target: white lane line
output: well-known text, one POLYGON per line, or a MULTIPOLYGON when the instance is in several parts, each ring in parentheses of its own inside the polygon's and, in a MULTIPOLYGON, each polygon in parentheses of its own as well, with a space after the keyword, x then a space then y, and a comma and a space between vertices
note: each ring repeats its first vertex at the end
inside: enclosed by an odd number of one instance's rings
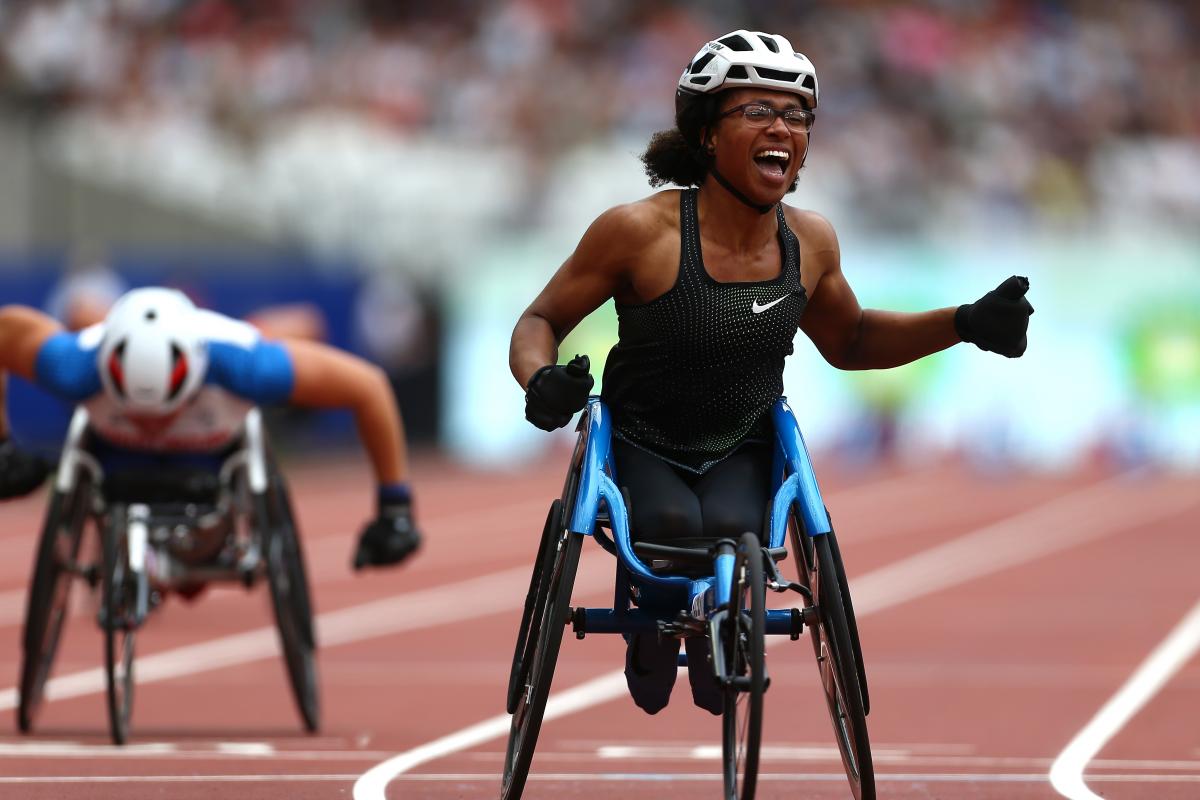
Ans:
POLYGON ((1185 488, 1164 489, 1119 475, 1054 499, 950 541, 898 561, 852 580, 852 596, 856 613, 883 608, 917 596, 929 594, 1110 535, 1173 517, 1200 503, 1200 496, 1185 488))
POLYGON ((1100 800, 1100 796, 1089 790, 1083 779, 1083 770, 1108 741, 1188 662, 1200 646, 1200 603, 1197 603, 1093 718, 1069 743, 1051 766, 1049 778, 1054 789, 1071 800, 1100 800))
POLYGON ((355 775, 336 774, 246 775, 158 775, 136 776, 44 776, 0 777, 0 785, 9 784, 54 784, 101 783, 108 784, 131 783, 246 783, 347 782, 354 779, 355 775))
MULTIPOLYGON (((383 798, 387 784, 396 777, 419 765, 507 734, 511 725, 511 715, 503 713, 384 761, 366 772, 356 781, 353 791, 354 800, 366 798, 383 798)), ((622 670, 602 676, 567 690, 553 694, 548 700, 543 719, 548 721, 618 698, 628 692, 622 670)))
MULTIPOLYGON (((862 617, 938 591, 1108 535, 1178 514, 1200 501, 1192 492, 1165 493, 1121 475, 1081 489, 857 578, 851 582, 856 616, 862 617), (1147 490, 1163 496, 1147 503, 1147 490)), ((512 719, 505 713, 398 755, 367 771, 354 785, 353 800, 385 800, 385 788, 392 779, 421 764, 505 735, 512 719)), ((582 710, 626 695, 623 670, 617 670, 561 693, 573 696, 573 710, 582 710)), ((547 720, 557 695, 552 695, 547 705, 547 720)), ((781 637, 772 637, 766 645, 778 644, 781 637)))
MULTIPOLYGON (((435 530, 438 535, 454 536, 457 528, 468 529, 477 528, 481 519, 490 520, 533 516, 534 521, 543 517, 549 502, 542 500, 522 500, 490 507, 485 514, 457 510, 423 516, 422 521, 426 528, 435 530)), ((349 533, 324 534, 306 541, 305 549, 310 582, 315 586, 324 580, 351 577, 346 573, 348 560, 342 561, 340 549, 349 554, 349 545, 355 534, 349 533)), ((28 585, 22 588, 0 591, 0 627, 23 624, 28 585)), ((248 590, 234 582, 223 584, 214 582, 207 591, 206 600, 227 597, 244 597, 248 590)), ((87 593, 77 585, 72 587, 69 619, 94 613, 94 607, 79 600, 87 593)), ((303 520, 300 521, 303 536, 303 520)))
MULTIPOLYGON (((455 584, 402 594, 318 615, 316 619, 318 646, 323 648, 461 621, 462 585, 455 584)), ((134 669, 138 685, 151 683, 280 656, 275 626, 268 626, 245 632, 137 658, 134 669)), ((488 599, 484 613, 495 614, 522 607, 529 578, 529 567, 524 566, 470 579, 471 593, 488 599)), ((51 701, 77 697, 106 691, 105 669, 94 668, 51 679, 46 685, 46 700, 51 701)), ((586 565, 581 561, 580 572, 584 593, 611 588, 611 574, 600 564, 586 565)), ((15 708, 18 700, 17 688, 0 690, 0 710, 15 708)))
POLYGON ((0 743, 0 759, 19 759, 28 763, 35 759, 84 759, 91 760, 99 758, 124 759, 152 759, 160 761, 191 760, 215 761, 317 761, 376 762, 391 755, 389 751, 367 750, 279 750, 267 742, 228 742, 215 744, 212 749, 179 749, 175 743, 141 743, 129 749, 125 746, 60 742, 29 742, 25 743, 0 743))
MULTIPOLYGON (((0 785, 15 784, 71 784, 96 783, 111 784, 134 783, 268 783, 347 782, 354 780, 356 774, 339 774, 255 775, 238 774, 234 775, 194 775, 184 776, 162 775, 109 776, 0 776, 0 785)), ((650 782, 654 783, 715 782, 722 780, 720 775, 709 773, 541 773, 528 775, 529 783, 601 783, 650 782)), ((875 775, 876 783, 908 784, 933 783, 954 783, 977 784, 997 783, 1012 784, 1021 783, 1044 784, 1045 776, 1041 773, 884 773, 875 775)), ((496 773, 424 773, 398 776, 396 780, 402 783, 498 783, 501 777, 496 773)), ((811 782, 818 781, 844 783, 846 779, 843 772, 822 773, 759 773, 758 782, 811 782)), ((1200 776, 1144 775, 1108 775, 1096 779, 1109 782, 1152 783, 1168 784, 1185 783, 1200 783, 1200 776)))

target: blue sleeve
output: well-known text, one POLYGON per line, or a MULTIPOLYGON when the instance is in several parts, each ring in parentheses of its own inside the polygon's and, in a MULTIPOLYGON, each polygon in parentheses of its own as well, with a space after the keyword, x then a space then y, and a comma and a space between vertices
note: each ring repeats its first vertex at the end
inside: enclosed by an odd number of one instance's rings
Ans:
POLYGON ((35 379, 38 386, 69 401, 80 402, 89 398, 101 391, 101 383, 96 360, 96 348, 84 348, 80 343, 78 333, 59 332, 51 336, 40 348, 35 361, 35 379))
POLYGON ((226 342, 212 342, 209 346, 209 363, 206 382, 214 384, 256 404, 268 405, 285 403, 290 399, 294 384, 294 372, 291 358, 284 346, 276 342, 260 340, 248 348, 226 342))

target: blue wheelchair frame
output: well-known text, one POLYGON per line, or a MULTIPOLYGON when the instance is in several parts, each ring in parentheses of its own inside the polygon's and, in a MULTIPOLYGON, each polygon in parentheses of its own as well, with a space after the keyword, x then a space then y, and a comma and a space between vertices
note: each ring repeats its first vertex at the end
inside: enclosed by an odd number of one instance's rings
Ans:
MULTIPOLYGON (((731 552, 715 555, 713 575, 697 578, 653 572, 635 553, 630 537, 628 514, 611 459, 611 423, 608 409, 598 397, 591 397, 580 426, 587 433, 573 506, 567 510, 568 531, 595 537, 597 525, 606 510, 618 564, 613 609, 577 608, 572 615, 573 628, 579 639, 590 633, 625 634, 655 632, 663 620, 661 613, 690 609, 694 618, 708 619, 728 605, 735 557, 731 552), (639 590, 639 608, 631 608, 629 586, 639 590)), ((821 536, 832 530, 804 439, 785 397, 778 400, 772 410, 775 434, 771 509, 767 547, 783 548, 790 511, 795 510, 804 535, 821 536)), ((765 633, 798 638, 803 627, 803 615, 796 609, 767 609, 765 633)), ((686 664, 686 656, 681 653, 680 664, 686 664)))

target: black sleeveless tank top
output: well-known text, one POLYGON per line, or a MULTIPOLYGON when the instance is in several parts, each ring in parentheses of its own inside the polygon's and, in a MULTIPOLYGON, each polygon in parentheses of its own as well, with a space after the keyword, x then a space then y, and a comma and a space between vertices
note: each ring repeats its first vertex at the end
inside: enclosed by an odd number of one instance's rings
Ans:
POLYGON ((776 209, 783 262, 779 277, 760 282, 718 282, 706 272, 702 259, 695 188, 680 193, 681 258, 674 287, 646 304, 617 304, 618 341, 608 355, 603 377, 602 397, 611 410, 615 436, 692 472, 702 473, 748 440, 770 436, 769 410, 783 391, 783 360, 794 351, 792 343, 808 298, 800 280, 798 241, 785 221, 782 205, 776 209))

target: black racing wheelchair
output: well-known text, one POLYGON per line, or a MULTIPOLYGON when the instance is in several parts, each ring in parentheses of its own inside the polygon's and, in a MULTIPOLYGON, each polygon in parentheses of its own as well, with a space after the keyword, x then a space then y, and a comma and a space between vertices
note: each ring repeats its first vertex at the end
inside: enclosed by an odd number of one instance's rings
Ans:
POLYGON ((30 732, 42 704, 68 609, 71 586, 78 577, 100 591, 98 622, 104 635, 108 714, 112 740, 119 745, 128 740, 134 693, 134 648, 139 629, 168 591, 192 592, 211 582, 238 582, 249 587, 266 577, 290 683, 306 731, 318 729, 319 709, 312 606, 302 551, 285 481, 272 458, 259 409, 248 411, 238 443, 226 454, 219 470, 151 471, 105 470, 96 455, 86 409, 79 407, 72 418, 50 496, 27 598, 17 716, 19 731, 30 732), (97 533, 90 547, 84 531, 90 524, 97 533))
POLYGON ((860 644, 843 563, 803 438, 785 398, 777 401, 772 413, 776 431, 773 500, 764 529, 765 545, 754 531, 699 549, 630 541, 626 501, 616 483, 610 456, 611 427, 606 406, 594 396, 583 415, 561 498, 554 501, 548 513, 520 623, 507 692, 507 710, 512 716, 501 787, 501 800, 515 800, 521 796, 531 764, 565 628, 570 624, 575 635, 653 633, 680 638, 705 637, 711 675, 723 693, 722 742, 725 800, 752 800, 756 791, 764 696, 770 682, 765 655, 766 635, 786 635, 795 640, 808 628, 833 731, 854 799, 874 800, 874 773, 866 723, 869 700, 860 644), (571 594, 584 536, 591 536, 617 559, 614 608, 572 608, 571 594), (800 595, 798 608, 766 609, 766 590, 800 595), (784 578, 777 564, 790 554, 796 565, 797 581, 784 578))

